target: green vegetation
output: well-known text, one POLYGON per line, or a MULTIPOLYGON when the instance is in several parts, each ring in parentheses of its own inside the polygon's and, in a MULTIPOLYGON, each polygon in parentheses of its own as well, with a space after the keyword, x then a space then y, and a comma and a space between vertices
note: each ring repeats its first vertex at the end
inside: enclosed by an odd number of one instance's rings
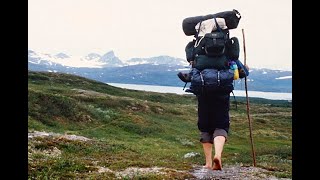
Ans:
MULTIPOLYGON (((191 175, 187 172, 195 165, 203 165, 204 160, 197 127, 197 102, 195 96, 148 92, 117 88, 106 84, 77 76, 59 73, 29 72, 28 77, 28 126, 29 132, 40 131, 82 136, 93 139, 89 141, 72 140, 51 136, 34 138, 28 142, 29 159, 28 164, 28 175, 30 179, 116 179, 116 174, 112 172, 120 172, 129 167, 136 167, 145 168, 160 167, 165 169, 166 174, 137 174, 133 177, 123 177, 123 179, 187 179, 191 175), (200 154, 190 158, 184 158, 184 155, 191 152, 200 154), (101 167, 107 168, 112 171, 98 172, 101 167)), ((285 101, 275 101, 250 98, 250 109, 253 126, 253 136, 256 150, 257 166, 269 170, 271 174, 277 177, 292 178, 292 113, 291 102, 285 101)), ((252 166, 251 149, 245 99, 237 98, 238 107, 236 111, 232 97, 230 135, 223 154, 224 165, 235 165, 252 166)))

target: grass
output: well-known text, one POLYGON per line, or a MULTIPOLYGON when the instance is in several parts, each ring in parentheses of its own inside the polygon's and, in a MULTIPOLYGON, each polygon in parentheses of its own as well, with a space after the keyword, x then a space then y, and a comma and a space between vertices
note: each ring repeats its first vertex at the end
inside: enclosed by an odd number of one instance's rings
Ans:
MULTIPOLYGON (((129 167, 158 167, 167 168, 167 173, 158 175, 150 174, 137 174, 133 177, 123 177, 123 179, 186 179, 191 175, 186 173, 194 164, 201 165, 205 163, 197 127, 197 105, 196 98, 191 95, 179 95, 167 93, 158 93, 137 91, 118 88, 99 82, 77 76, 59 73, 33 72, 29 70, 28 79, 28 126, 29 132, 36 131, 41 131, 84 136, 93 140, 90 141, 73 141, 50 136, 41 138, 40 137, 28 142, 29 159, 28 164, 28 175, 30 179, 116 179, 115 174, 110 172, 98 173, 99 167, 106 167, 115 172, 121 171, 129 167), (184 155, 191 152, 199 153, 199 155, 189 158, 184 158, 184 155)), ((256 154, 257 166, 269 170, 274 176, 292 178, 292 109, 291 102, 266 100, 258 98, 250 98, 250 108, 256 154)), ((245 166, 252 166, 251 148, 250 144, 245 100, 237 97, 238 109, 232 103, 230 112, 231 118, 230 134, 223 153, 223 160, 225 164, 232 165, 241 164, 245 166)))

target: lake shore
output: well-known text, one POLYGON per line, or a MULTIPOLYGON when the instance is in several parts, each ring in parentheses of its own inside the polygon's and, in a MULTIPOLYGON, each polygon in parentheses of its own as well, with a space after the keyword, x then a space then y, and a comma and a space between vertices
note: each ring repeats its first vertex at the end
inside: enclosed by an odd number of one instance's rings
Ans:
MULTIPOLYGON (((167 93, 184 94, 190 94, 192 93, 188 93, 183 90, 183 87, 164 86, 148 85, 132 84, 114 83, 106 83, 112 86, 128 89, 137 90, 147 91, 163 93, 167 93)), ((255 97, 268 99, 275 100, 292 100, 292 93, 271 92, 254 91, 248 91, 248 97, 255 97)), ((233 91, 235 96, 246 97, 246 93, 245 90, 235 90, 233 91)))

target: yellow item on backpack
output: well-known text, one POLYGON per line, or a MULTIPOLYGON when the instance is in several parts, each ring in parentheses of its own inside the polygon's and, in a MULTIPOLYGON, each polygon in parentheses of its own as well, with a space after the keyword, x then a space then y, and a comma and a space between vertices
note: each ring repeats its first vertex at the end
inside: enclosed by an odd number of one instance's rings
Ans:
POLYGON ((230 69, 232 69, 234 73, 234 80, 240 79, 239 78, 239 72, 236 62, 232 61, 231 60, 231 64, 230 69))
POLYGON ((234 80, 240 79, 239 78, 239 71, 237 67, 234 71, 234 80))

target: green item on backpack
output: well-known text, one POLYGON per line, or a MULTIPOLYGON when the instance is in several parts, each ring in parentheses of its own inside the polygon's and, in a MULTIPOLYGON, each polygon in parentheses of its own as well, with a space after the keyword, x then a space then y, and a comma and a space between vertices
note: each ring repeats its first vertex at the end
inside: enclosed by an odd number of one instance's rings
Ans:
POLYGON ((212 68, 220 70, 223 69, 229 69, 228 63, 228 59, 227 59, 226 55, 223 55, 215 57, 211 57, 204 55, 198 55, 197 57, 196 55, 194 62, 193 67, 199 70, 202 70, 208 68, 212 68))

